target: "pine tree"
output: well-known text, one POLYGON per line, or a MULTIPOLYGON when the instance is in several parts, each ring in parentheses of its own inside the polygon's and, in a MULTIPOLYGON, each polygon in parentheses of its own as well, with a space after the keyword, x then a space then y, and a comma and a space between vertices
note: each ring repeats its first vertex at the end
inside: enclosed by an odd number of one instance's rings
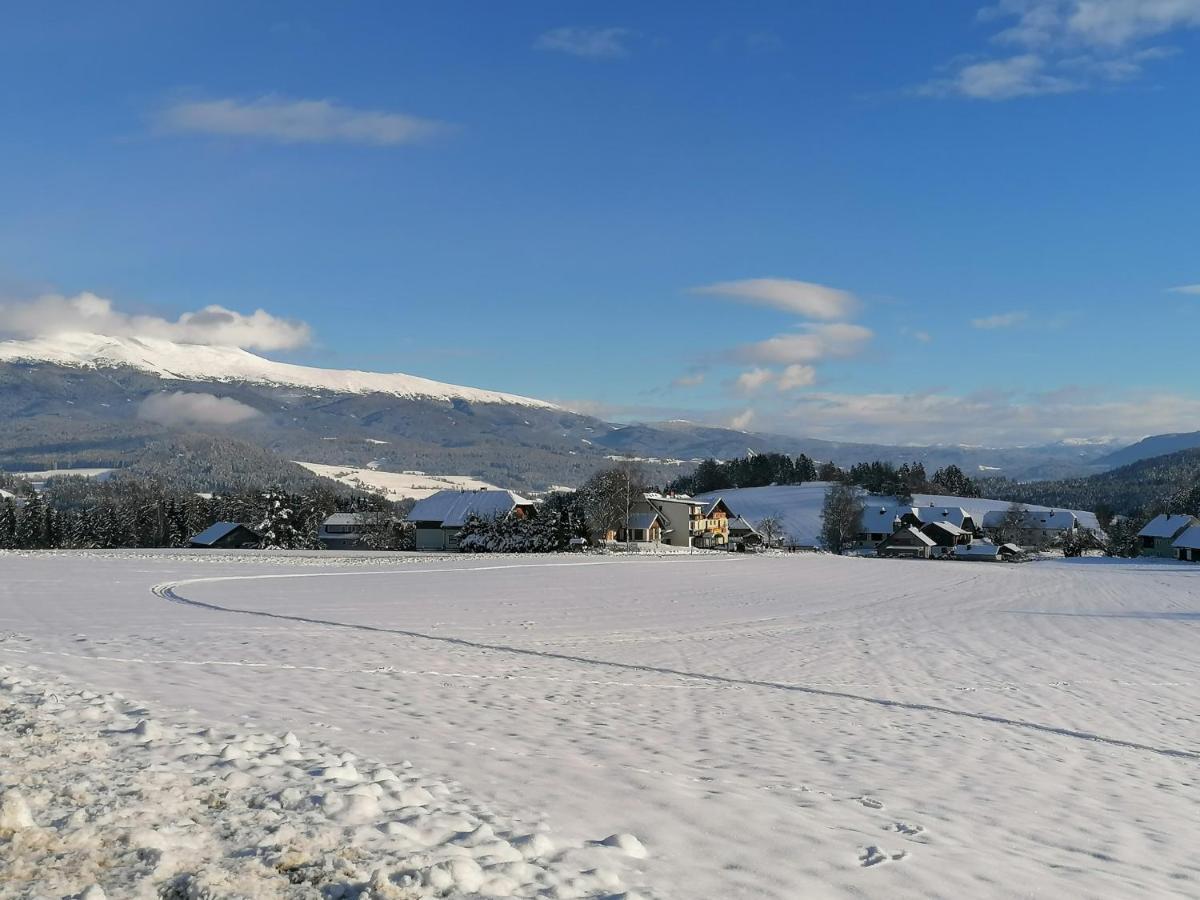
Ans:
POLYGON ((11 498, 5 497, 0 502, 0 549, 13 549, 16 545, 16 530, 17 518, 15 506, 11 498))

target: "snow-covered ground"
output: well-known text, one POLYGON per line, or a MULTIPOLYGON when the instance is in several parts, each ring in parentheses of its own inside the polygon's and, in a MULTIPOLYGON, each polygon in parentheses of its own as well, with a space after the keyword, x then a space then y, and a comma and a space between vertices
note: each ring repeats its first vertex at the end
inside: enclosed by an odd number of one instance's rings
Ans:
MULTIPOLYGON (((0 863, 53 882, 48 897, 102 885, 111 896, 138 896, 118 879, 177 884, 179 896, 318 896, 311 883, 344 884, 347 897, 377 879, 370 896, 427 896, 431 871, 466 858, 444 890, 462 895, 504 876, 518 895, 704 897, 1194 897, 1200 894, 1200 712, 1197 708, 1200 568, 1174 562, 1046 561, 1019 566, 798 556, 464 558, 374 555, 354 558, 139 553, 0 555, 0 664, 32 684, 9 680, 0 691, 0 783, 19 787, 37 831, 20 829, 0 863), (397 796, 416 787, 432 796, 424 806, 397 796), (525 859, 537 833, 552 847, 525 859), (334 772, 352 764, 359 781, 334 772)), ((22 896, 23 882, 0 880, 0 896, 22 896)))
POLYGON ((432 475, 418 471, 392 472, 377 469, 330 465, 309 462, 297 461, 297 464, 320 476, 326 477, 353 487, 380 493, 392 500, 407 499, 423 499, 443 489, 475 490, 484 489, 498 490, 497 486, 471 476, 457 475, 432 475))

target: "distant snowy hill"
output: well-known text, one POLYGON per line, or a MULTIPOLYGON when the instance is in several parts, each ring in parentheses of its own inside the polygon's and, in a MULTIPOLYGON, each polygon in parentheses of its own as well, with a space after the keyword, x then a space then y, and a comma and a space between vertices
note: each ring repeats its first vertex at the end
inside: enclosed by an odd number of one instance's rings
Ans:
POLYGON ((1196 432, 1165 434, 1146 437, 1136 443, 1113 452, 1101 458, 1098 463, 1111 468, 1119 467, 1143 460, 1191 449, 1200 448, 1200 431, 1196 432))
POLYGON ((0 342, 0 362, 46 362, 69 367, 96 368, 129 367, 167 379, 194 381, 241 382, 310 388, 345 394, 381 393, 399 397, 444 400, 460 399, 475 403, 495 403, 554 409, 554 404, 522 396, 448 384, 410 375, 325 369, 275 362, 238 348, 178 343, 150 337, 110 337, 96 334, 76 333, 0 342))

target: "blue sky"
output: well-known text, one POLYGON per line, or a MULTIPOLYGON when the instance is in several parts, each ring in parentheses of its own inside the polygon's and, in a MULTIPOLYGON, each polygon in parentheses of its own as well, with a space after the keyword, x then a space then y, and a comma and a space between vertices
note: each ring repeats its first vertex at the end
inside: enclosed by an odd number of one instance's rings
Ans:
POLYGON ((1019 443, 1200 428, 1200 398, 1192 378, 1199 286, 1200 0, 1005 0, 998 4, 824 3, 383 3, 27 4, 9 9, 0 43, 1 98, 0 317, 55 295, 98 294, 123 312, 175 318, 208 305, 306 322, 309 340, 245 341, 273 357, 326 366, 392 370, 553 399, 621 420, 677 417, 820 437, 915 442, 1019 443))

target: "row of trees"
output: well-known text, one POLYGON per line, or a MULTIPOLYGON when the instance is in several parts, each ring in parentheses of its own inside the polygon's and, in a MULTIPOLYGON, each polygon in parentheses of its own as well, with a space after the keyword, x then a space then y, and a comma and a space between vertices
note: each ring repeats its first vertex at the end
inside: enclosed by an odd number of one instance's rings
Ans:
POLYGON ((169 491, 157 483, 121 478, 103 482, 77 478, 63 478, 50 480, 44 493, 24 492, 18 502, 11 498, 0 499, 0 549, 56 549, 169 548, 186 546, 190 537, 219 521, 244 522, 262 535, 265 549, 305 549, 317 547, 317 529, 325 517, 336 511, 376 512, 381 521, 380 533, 397 544, 394 527, 381 525, 394 519, 392 505, 381 499, 317 491, 302 494, 271 490, 213 497, 169 491))
POLYGON ((666 486, 668 491, 691 494, 701 494, 728 489, 774 485, 793 485, 816 481, 833 482, 858 486, 871 493, 898 497, 902 501, 910 500, 914 493, 929 493, 968 497, 980 497, 978 484, 954 464, 934 471, 933 477, 927 475, 924 465, 918 461, 897 465, 881 461, 858 463, 845 470, 831 462, 817 463, 804 454, 794 457, 778 453, 761 453, 722 462, 712 459, 702 461, 693 473, 676 478, 666 486))

